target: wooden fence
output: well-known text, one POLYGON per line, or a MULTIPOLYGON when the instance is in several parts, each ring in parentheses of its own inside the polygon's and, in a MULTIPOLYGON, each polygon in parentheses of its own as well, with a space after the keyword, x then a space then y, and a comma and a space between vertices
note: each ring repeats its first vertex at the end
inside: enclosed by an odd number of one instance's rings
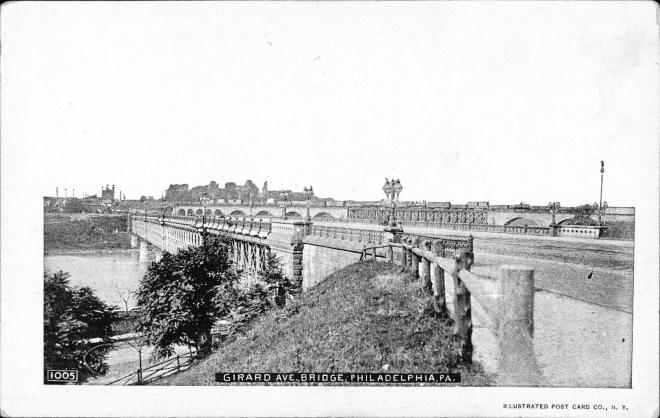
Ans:
POLYGON ((191 354, 177 355, 166 360, 143 369, 139 369, 129 374, 106 384, 108 385, 142 385, 187 369, 190 367, 196 355, 191 351, 191 354))
POLYGON ((462 360, 471 363, 473 354, 472 331, 472 299, 477 300, 486 313, 486 325, 495 335, 499 348, 499 358, 496 384, 500 386, 539 386, 544 382, 535 357, 533 343, 534 317, 534 272, 531 268, 515 265, 501 265, 498 277, 494 278, 478 275, 470 271, 475 259, 471 247, 455 248, 453 256, 448 256, 443 240, 424 240, 407 238, 403 243, 390 243, 366 247, 362 253, 362 260, 381 257, 408 267, 412 279, 419 279, 422 290, 431 294, 434 308, 438 313, 448 313, 445 291, 445 274, 452 278, 454 290, 452 319, 454 324, 453 333, 459 344, 462 360))

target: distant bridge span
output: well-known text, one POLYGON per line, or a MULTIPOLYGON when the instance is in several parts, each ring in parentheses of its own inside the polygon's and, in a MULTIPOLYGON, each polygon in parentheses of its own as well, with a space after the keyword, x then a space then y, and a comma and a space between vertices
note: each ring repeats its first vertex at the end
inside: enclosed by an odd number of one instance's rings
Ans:
MULTIPOLYGON (((455 208, 421 207, 398 207, 396 219, 404 226, 421 226, 441 228, 456 225, 478 225, 536 227, 546 228, 552 226, 553 216, 548 210, 531 209, 455 208)), ((389 206, 325 206, 311 204, 309 210, 312 220, 327 220, 355 222, 360 220, 375 224, 385 224, 391 212, 389 206)), ((277 204, 216 203, 205 206, 207 216, 229 217, 282 218, 284 206, 277 204)), ((171 215, 180 216, 200 216, 204 214, 204 206, 200 203, 182 203, 173 205, 171 215)), ((296 203, 286 206, 287 219, 304 219, 307 213, 305 204, 296 203)), ((580 214, 579 210, 572 208, 563 208, 554 217, 555 223, 571 224, 570 221, 580 214)), ((623 215, 605 214, 608 220, 623 216, 629 222, 634 221, 634 210, 632 213, 623 215)), ((595 223, 598 219, 595 214, 588 217, 595 223)))
MULTIPOLYGON (((269 218, 281 218, 283 213, 283 206, 279 205, 275 205, 257 204, 253 205, 245 204, 212 204, 206 206, 206 215, 226 217, 242 217, 269 218)), ((310 216, 314 219, 322 219, 326 218, 337 219, 347 219, 349 207, 316 206, 310 206, 310 216)), ((201 216, 204 212, 204 207, 200 204, 178 204, 174 205, 172 215, 183 216, 201 216)), ((297 218, 304 218, 306 215, 306 205, 287 205, 287 217, 292 219, 297 218)))

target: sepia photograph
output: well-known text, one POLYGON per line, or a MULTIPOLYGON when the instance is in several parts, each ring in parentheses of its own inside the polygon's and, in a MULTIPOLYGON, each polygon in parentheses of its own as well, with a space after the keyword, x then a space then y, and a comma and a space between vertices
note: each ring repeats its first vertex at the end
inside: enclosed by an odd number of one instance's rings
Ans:
POLYGON ((658 8, 653 2, 242 1, 210 2, 26 2, 3 3, 0 10, 2 269, 1 405, 3 416, 658 416, 659 161, 660 126, 658 8))

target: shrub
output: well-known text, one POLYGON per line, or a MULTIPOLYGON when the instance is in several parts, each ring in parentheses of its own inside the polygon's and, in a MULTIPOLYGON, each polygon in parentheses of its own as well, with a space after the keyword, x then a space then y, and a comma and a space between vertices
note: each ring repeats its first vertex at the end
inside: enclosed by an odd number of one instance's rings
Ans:
POLYGON ((78 370, 81 382, 86 380, 93 372, 85 367, 85 361, 91 369, 100 374, 104 374, 108 369, 105 359, 107 352, 113 347, 110 338, 112 334, 112 324, 117 318, 115 307, 107 305, 97 297, 89 287, 72 287, 69 283, 69 273, 60 271, 51 275, 44 273, 44 368, 54 370, 78 370))

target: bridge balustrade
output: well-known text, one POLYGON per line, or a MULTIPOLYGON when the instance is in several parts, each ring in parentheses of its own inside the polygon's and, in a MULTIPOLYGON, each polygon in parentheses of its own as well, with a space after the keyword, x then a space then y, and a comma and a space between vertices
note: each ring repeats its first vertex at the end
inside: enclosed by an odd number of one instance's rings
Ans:
POLYGON ((384 241, 384 231, 380 231, 368 229, 338 227, 318 225, 312 225, 310 231, 311 235, 327 239, 342 240, 378 244, 382 244, 384 241))

